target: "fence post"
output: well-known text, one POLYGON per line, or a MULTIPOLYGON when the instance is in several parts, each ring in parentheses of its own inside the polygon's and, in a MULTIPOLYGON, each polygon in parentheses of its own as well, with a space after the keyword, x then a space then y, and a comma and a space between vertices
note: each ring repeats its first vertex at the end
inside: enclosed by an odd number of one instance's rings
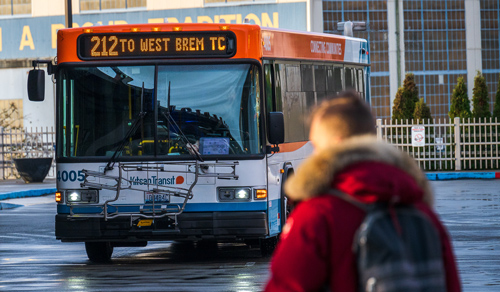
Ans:
POLYGON ((454 131, 455 151, 455 170, 461 170, 461 145, 460 140, 461 142, 460 127, 460 118, 455 116, 454 121, 454 131))
POLYGON ((382 119, 376 119, 376 130, 377 138, 378 140, 382 140, 382 119))

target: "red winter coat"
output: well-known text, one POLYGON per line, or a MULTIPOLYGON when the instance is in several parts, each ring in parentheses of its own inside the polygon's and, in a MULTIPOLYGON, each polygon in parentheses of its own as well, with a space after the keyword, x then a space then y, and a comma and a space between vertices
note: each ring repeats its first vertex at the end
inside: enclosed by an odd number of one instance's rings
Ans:
POLYGON ((279 243, 271 261, 271 277, 266 287, 266 291, 319 291, 327 286, 331 291, 348 292, 357 292, 357 274, 355 264, 355 257, 352 251, 353 238, 365 215, 364 211, 343 200, 326 193, 329 188, 335 188, 348 194, 365 203, 393 201, 403 203, 412 203, 430 217, 437 228, 441 238, 446 276, 447 291, 461 291, 460 283, 452 247, 446 230, 431 207, 433 199, 427 180, 414 161, 406 155, 389 145, 376 141, 375 137, 365 136, 350 139, 326 151, 316 153, 305 161, 297 170, 295 176, 289 179, 285 187, 288 195, 295 200, 303 200, 292 213, 285 226, 279 243))

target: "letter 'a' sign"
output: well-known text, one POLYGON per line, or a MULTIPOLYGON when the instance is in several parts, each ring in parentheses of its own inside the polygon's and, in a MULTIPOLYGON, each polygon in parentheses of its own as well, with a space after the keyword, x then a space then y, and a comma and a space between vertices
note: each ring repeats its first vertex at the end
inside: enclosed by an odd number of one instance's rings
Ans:
POLYGON ((190 58, 194 57, 227 58, 234 56, 236 52, 236 36, 230 31, 223 32, 184 32, 174 33, 170 32, 124 33, 109 33, 83 34, 78 37, 78 55, 80 59, 85 60, 133 59, 144 58, 190 58))

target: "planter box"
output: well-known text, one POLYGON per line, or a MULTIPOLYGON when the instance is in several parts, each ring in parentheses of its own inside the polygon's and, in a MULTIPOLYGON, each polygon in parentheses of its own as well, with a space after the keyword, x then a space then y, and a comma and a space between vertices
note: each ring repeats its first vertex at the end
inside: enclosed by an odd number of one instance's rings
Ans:
POLYGON ((19 174, 23 180, 27 183, 43 182, 49 171, 51 167, 53 158, 19 158, 17 159, 13 159, 16 168, 19 174))

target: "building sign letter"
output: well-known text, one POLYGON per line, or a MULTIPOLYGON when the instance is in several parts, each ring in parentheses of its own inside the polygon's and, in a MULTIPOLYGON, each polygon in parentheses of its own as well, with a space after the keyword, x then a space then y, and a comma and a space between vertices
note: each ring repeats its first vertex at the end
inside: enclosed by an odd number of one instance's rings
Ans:
POLYGON ((27 25, 23 27, 23 31, 21 40, 19 50, 23 50, 25 46, 29 46, 31 50, 34 50, 35 48, 32 36, 30 30, 29 25, 28 27, 27 25))

